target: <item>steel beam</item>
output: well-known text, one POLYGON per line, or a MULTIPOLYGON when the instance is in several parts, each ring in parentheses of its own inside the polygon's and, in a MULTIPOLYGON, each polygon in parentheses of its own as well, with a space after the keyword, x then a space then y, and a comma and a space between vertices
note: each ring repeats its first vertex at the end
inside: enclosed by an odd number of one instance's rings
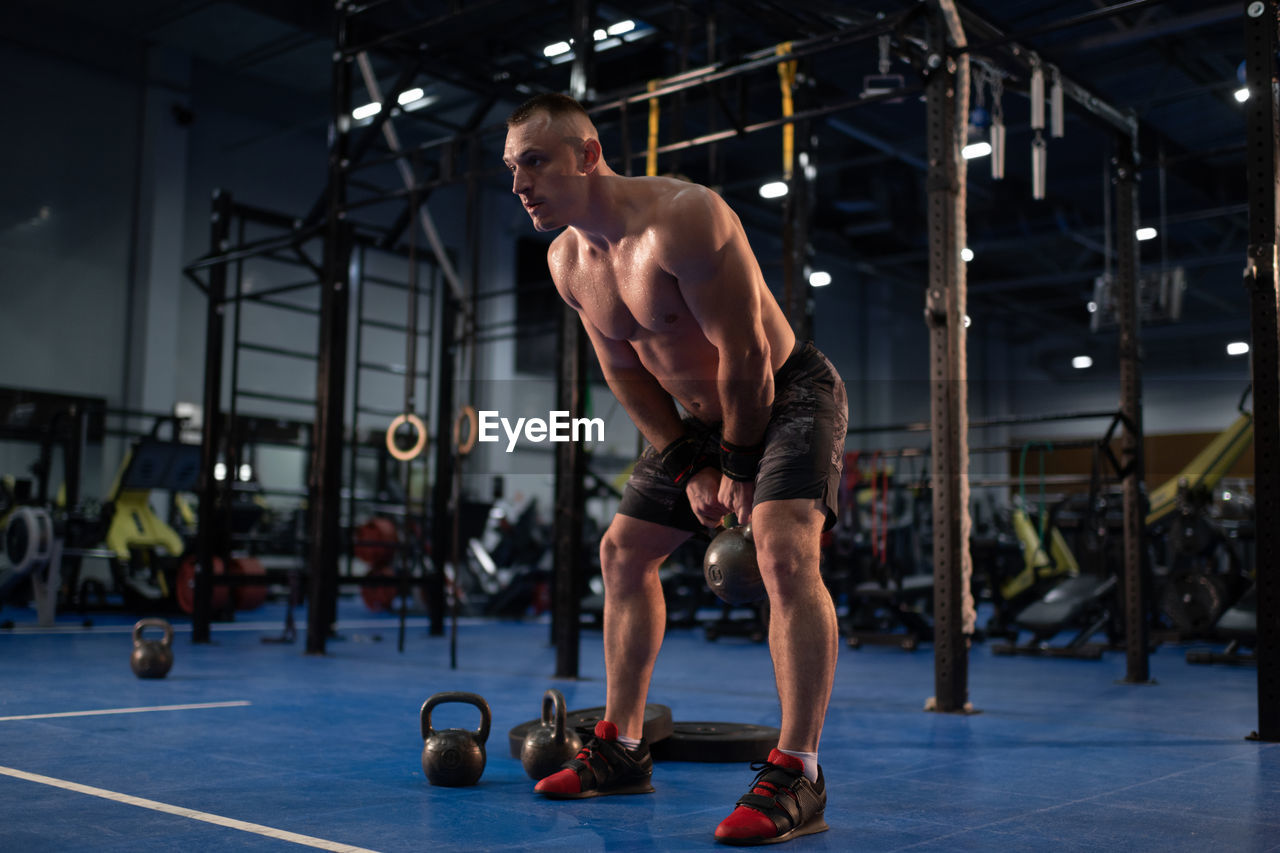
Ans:
POLYGON ((1277 180, 1280 176, 1280 127, 1276 103, 1277 0, 1254 0, 1246 5, 1244 24, 1246 77, 1251 95, 1246 112, 1248 158, 1249 244, 1244 278, 1251 300, 1254 423, 1257 607, 1257 695, 1259 722, 1254 739, 1280 742, 1280 526, 1274 522, 1280 515, 1280 307, 1280 267, 1277 263, 1277 180))
MULTIPOLYGON (((208 276, 204 391, 202 400, 203 412, 196 553, 192 640, 196 643, 211 642, 211 611, 213 563, 222 521, 223 490, 214 474, 218 453, 222 443, 221 393, 224 343, 224 318, 227 281, 227 262, 210 267, 208 276)), ((229 239, 232 214, 231 194, 218 189, 214 194, 210 228, 210 252, 224 252, 229 239)))
POLYGON ((315 439, 309 480, 310 567, 306 653, 323 654, 336 617, 337 583, 341 545, 341 490, 343 449, 345 440, 344 414, 348 323, 350 309, 349 272, 353 233, 343 214, 346 191, 346 175, 353 68, 350 57, 344 51, 347 23, 343 0, 339 0, 335 22, 335 43, 337 47, 333 63, 332 108, 328 164, 329 176, 328 214, 325 221, 324 268, 316 377, 315 439))
POLYGON ((958 110, 967 110, 967 74, 957 74, 961 62, 967 71, 967 58, 947 59, 948 25, 955 7, 947 0, 933 0, 937 9, 931 18, 926 101, 928 180, 927 217, 929 252, 925 318, 929 330, 934 583, 935 711, 960 713, 968 709, 968 641, 970 612, 967 483, 968 470, 965 335, 966 277, 960 250, 964 244, 966 212, 966 170, 960 153, 964 125, 957 121, 958 110))
POLYGON ((1135 235, 1139 221, 1137 153, 1133 137, 1126 134, 1118 137, 1115 164, 1116 217, 1115 234, 1117 250, 1116 292, 1119 341, 1120 403, 1122 471, 1124 625, 1126 641, 1126 683, 1150 683, 1148 642, 1150 626, 1150 591, 1145 560, 1145 516, 1143 486, 1144 476, 1141 364, 1138 304, 1138 249, 1135 235))
MULTIPOLYGON (((554 557, 553 641, 556 647, 556 678, 577 678, 579 674, 580 620, 580 589, 585 573, 583 561, 584 482, 586 462, 584 449, 579 442, 564 442, 556 445, 555 466, 555 514, 553 523, 554 557)), ((586 380, 586 337, 575 311, 565 304, 560 313, 557 386, 558 409, 569 412, 569 418, 583 417, 586 380)), ((593 45, 595 0, 573 0, 572 34, 577 45, 593 45)), ((578 50, 575 55, 571 78, 571 95, 582 101, 591 90, 592 51, 578 50)))

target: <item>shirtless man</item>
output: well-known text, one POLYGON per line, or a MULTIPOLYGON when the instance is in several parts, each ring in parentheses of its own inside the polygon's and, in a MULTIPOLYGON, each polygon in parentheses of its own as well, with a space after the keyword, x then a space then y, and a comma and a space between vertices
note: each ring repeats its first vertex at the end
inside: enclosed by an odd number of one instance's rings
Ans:
POLYGON ((563 95, 546 94, 527 101, 509 117, 504 159, 513 176, 513 188, 538 231, 564 230, 549 247, 549 265, 558 292, 578 313, 609 385, 648 443, 600 547, 605 596, 606 717, 579 756, 534 787, 541 795, 562 799, 651 791, 652 762, 642 732, 646 695, 665 629, 665 605, 657 571, 667 556, 701 526, 714 527, 728 511, 750 524, 771 608, 769 643, 782 710, 780 742, 738 806, 716 829, 715 839, 732 844, 771 843, 824 830, 825 784, 816 758, 833 679, 838 645, 835 611, 819 572, 819 534, 833 523, 848 413, 844 387, 832 365, 811 344, 800 345, 764 280, 738 218, 715 192, 676 179, 618 176, 604 161, 597 131, 579 103, 563 95))

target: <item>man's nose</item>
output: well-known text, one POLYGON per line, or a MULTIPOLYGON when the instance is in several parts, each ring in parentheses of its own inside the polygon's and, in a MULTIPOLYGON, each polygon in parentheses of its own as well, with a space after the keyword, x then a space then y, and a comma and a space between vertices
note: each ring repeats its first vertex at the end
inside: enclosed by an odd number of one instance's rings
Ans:
POLYGON ((522 194, 528 189, 529 182, 525 173, 518 168, 513 175, 512 192, 517 195, 522 194))

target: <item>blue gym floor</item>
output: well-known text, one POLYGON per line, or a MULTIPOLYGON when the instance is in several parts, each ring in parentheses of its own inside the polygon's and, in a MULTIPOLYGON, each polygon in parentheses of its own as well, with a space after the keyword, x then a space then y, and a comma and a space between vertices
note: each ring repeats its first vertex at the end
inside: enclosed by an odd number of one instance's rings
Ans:
MULTIPOLYGON (((746 765, 658 763, 654 794, 564 803, 541 800, 508 749, 507 729, 538 715, 543 690, 555 685, 574 709, 604 704, 600 634, 583 632, 581 681, 556 681, 546 623, 467 622, 459 628, 459 667, 450 671, 447 638, 428 637, 423 619, 412 620, 404 654, 397 652, 395 619, 369 615, 358 602, 343 601, 340 613, 345 641, 330 643, 327 657, 304 657, 302 637, 293 645, 263 645, 259 638, 281 635, 282 611, 270 605, 232 625, 214 625, 214 645, 192 645, 188 626, 178 626, 175 667, 163 681, 140 681, 129 669, 129 625, 99 617, 91 630, 69 617, 60 631, 0 630, 0 851, 98 851, 331 850, 710 850, 713 830, 754 775, 746 765), (494 709, 487 766, 479 786, 463 789, 432 788, 420 769, 419 707, 430 694, 446 690, 477 691, 494 709)), ((1280 745, 1246 741, 1256 722, 1256 670, 1187 665, 1181 648, 1162 648, 1150 660, 1156 685, 1123 685, 1124 656, 1110 653, 1100 662, 995 657, 981 644, 971 652, 970 693, 980 715, 941 715, 921 710, 933 690, 933 661, 928 645, 913 654, 891 647, 843 648, 820 756, 828 784, 830 832, 791 841, 788 849, 857 851, 1280 851, 1280 745)), ((672 630, 662 651, 649 700, 670 705, 676 718, 776 725, 776 703, 767 648, 740 638, 706 642, 699 630, 672 630)), ((475 727, 478 714, 469 706, 443 705, 433 715, 436 727, 475 727)), ((20 624, 35 622, 34 612, 6 609, 2 615, 20 624)))

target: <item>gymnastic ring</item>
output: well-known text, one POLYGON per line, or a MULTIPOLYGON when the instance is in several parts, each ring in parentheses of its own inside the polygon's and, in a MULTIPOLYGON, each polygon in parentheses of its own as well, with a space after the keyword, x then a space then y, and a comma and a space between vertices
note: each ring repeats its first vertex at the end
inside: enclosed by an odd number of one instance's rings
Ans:
POLYGON ((453 426, 453 441, 458 454, 463 456, 467 455, 473 450, 478 439, 478 413, 475 407, 468 404, 460 409, 453 426), (468 425, 468 433, 466 439, 462 439, 462 426, 465 420, 468 425))
POLYGON ((405 413, 397 416, 393 419, 386 432, 386 445, 390 454, 398 460, 403 461, 409 461, 414 459, 422 452, 427 440, 427 433, 424 423, 415 413, 405 413), (417 440, 409 450, 403 450, 398 447, 395 440, 395 434, 399 427, 407 423, 417 430, 417 440))

